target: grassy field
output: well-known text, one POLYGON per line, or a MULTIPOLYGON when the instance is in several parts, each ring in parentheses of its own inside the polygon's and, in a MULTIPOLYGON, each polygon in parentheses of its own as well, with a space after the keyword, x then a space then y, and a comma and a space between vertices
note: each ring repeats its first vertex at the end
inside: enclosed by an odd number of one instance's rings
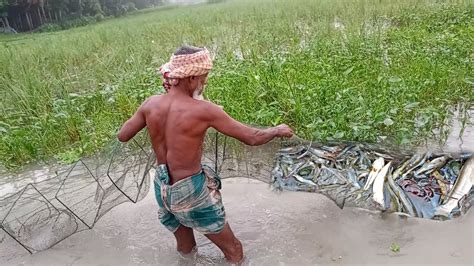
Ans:
POLYGON ((0 161, 9 167, 19 166, 31 161, 54 157, 67 161, 97 150, 114 136, 122 122, 128 118, 145 98, 162 91, 161 82, 155 71, 179 45, 188 44, 208 47, 215 57, 215 68, 211 74, 206 97, 223 106, 234 117, 246 123, 263 126, 286 122, 294 127, 299 136, 316 140, 338 139, 374 142, 380 140, 400 144, 414 144, 433 135, 433 130, 442 128, 450 117, 449 109, 459 103, 470 105, 474 102, 473 50, 474 44, 474 6, 471 1, 369 0, 301 0, 295 1, 271 0, 249 1, 242 0, 145 12, 123 18, 108 20, 95 25, 60 32, 21 35, 10 37, 0 36, 0 85, 2 101, 0 117, 0 161))

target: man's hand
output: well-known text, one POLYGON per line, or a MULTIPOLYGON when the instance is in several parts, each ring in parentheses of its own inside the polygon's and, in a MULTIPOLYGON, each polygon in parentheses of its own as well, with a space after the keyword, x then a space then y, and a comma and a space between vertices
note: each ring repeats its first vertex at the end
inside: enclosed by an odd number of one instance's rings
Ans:
POLYGON ((281 124, 275 127, 277 130, 277 136, 280 137, 285 137, 290 138, 292 137, 294 133, 293 131, 288 125, 284 124, 281 124))
POLYGON ((204 113, 209 126, 228 136, 235 138, 250 146, 256 146, 264 144, 276 137, 291 137, 293 133, 292 129, 285 125, 263 129, 254 128, 243 124, 233 119, 223 110, 215 104, 209 102, 204 113))

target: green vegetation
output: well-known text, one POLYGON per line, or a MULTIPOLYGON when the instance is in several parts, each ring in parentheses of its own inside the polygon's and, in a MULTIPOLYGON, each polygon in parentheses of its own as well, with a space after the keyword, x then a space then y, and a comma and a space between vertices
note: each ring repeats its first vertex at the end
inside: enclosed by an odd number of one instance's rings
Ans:
POLYGON ((400 252, 400 245, 396 243, 392 243, 390 247, 390 249, 393 253, 397 253, 400 252))
POLYGON ((235 118, 250 124, 265 126, 285 122, 295 128, 299 136, 314 140, 342 139, 374 142, 381 137, 395 143, 412 144, 431 136, 433 129, 442 127, 450 116, 449 108, 457 104, 474 102, 472 53, 474 30, 473 4, 469 1, 369 0, 350 0, 246 1, 242 0, 146 12, 89 26, 64 31, 0 38, 0 83, 2 102, 0 117, 0 160, 7 166, 18 166, 33 160, 54 156, 68 161, 99 149, 114 136, 120 126, 146 97, 163 91, 156 70, 177 47, 185 43, 208 47, 215 56, 215 68, 211 74, 206 97, 223 106, 235 118))

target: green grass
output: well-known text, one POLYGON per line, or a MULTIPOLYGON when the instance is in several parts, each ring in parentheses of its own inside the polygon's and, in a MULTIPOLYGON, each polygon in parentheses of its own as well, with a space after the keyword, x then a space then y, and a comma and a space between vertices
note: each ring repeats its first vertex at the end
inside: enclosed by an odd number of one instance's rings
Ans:
POLYGON ((28 162, 53 156, 67 161, 99 149, 116 134, 119 127, 147 96, 163 91, 156 70, 180 44, 190 44, 208 47, 215 56, 215 68, 211 74, 206 97, 223 106, 234 117, 246 123, 262 126, 288 122, 301 137, 317 140, 340 139, 374 142, 381 138, 400 144, 414 144, 433 136, 433 130, 442 127, 450 116, 449 108, 459 103, 473 104, 474 100, 473 82, 474 10, 471 1, 367 0, 350 0, 241 1, 149 11, 84 27, 58 32, 0 37, 0 95, 2 99, 0 118, 0 161, 10 167, 23 165, 28 162))

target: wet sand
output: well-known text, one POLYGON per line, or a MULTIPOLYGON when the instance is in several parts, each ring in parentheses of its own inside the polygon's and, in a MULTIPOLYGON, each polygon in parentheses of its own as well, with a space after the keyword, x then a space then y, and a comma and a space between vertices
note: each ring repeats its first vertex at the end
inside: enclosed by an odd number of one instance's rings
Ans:
MULTIPOLYGON (((451 265, 456 264, 473 265, 474 217, 472 210, 465 216, 449 221, 439 221, 401 218, 395 215, 383 215, 358 209, 348 208, 341 210, 325 197, 319 194, 296 192, 272 192, 266 184, 246 179, 228 179, 223 182, 223 199, 230 224, 237 236, 243 243, 246 256, 245 265, 272 265, 359 264, 427 264, 451 265), (397 243, 400 247, 400 252, 394 254, 390 249, 391 243, 397 243)), ((157 206, 153 193, 149 193, 146 198, 137 204, 125 203, 113 209, 99 221, 94 228, 74 235, 48 250, 30 255, 5 235, 1 235, 0 265, 182 265, 198 265, 221 264, 225 262, 219 250, 204 237, 197 233, 198 255, 193 259, 182 259, 175 250, 175 239, 157 220, 157 206)))

